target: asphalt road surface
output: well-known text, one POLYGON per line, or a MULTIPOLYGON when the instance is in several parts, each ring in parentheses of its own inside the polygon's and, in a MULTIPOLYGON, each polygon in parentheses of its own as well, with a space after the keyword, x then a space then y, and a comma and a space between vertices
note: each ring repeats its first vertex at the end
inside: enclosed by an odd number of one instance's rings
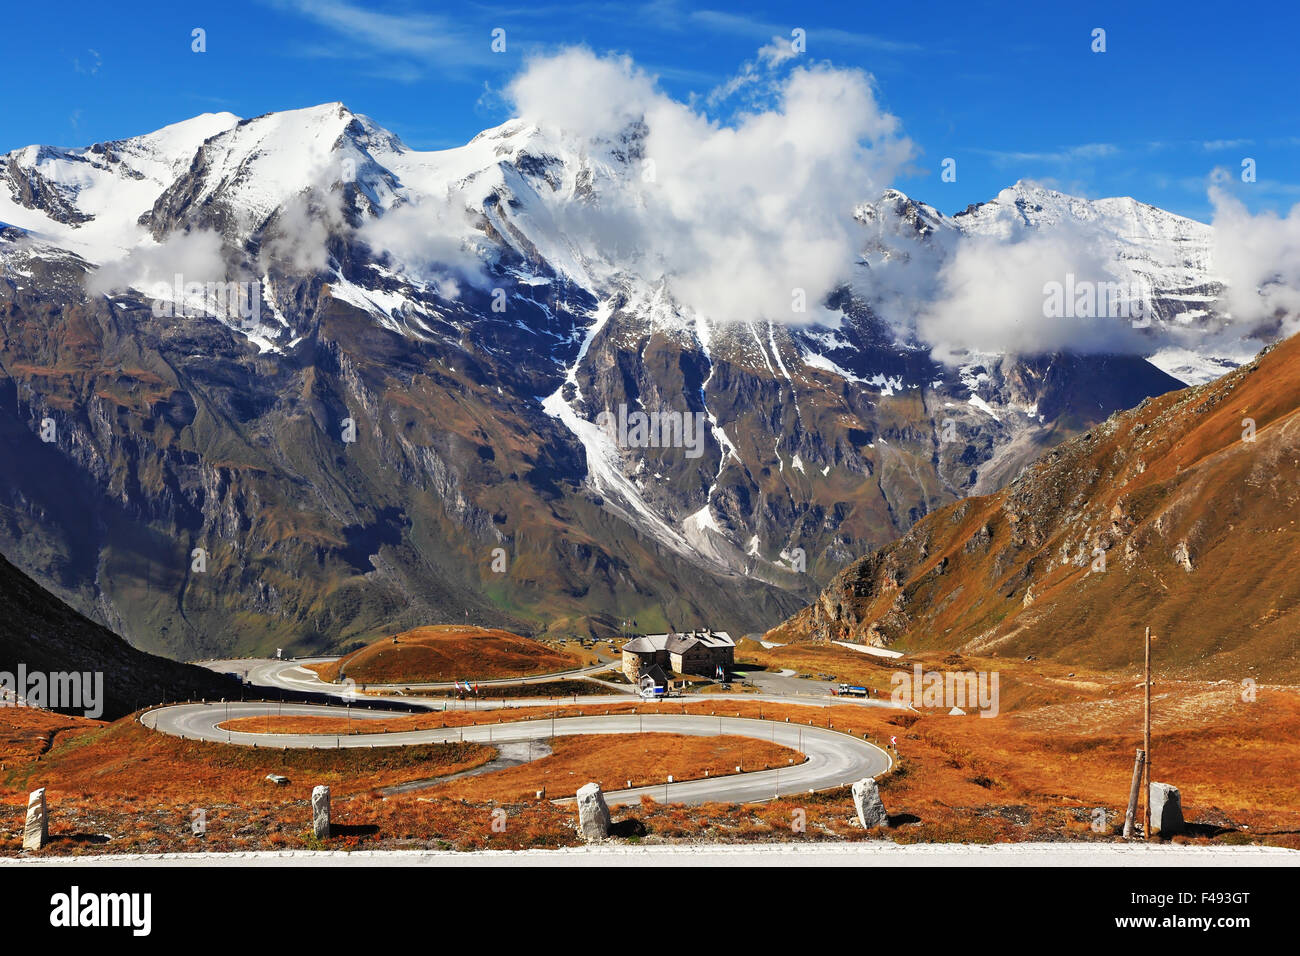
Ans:
POLYGON ((644 793, 662 802, 697 804, 707 802, 757 802, 780 796, 832 788, 887 771, 893 762, 886 751, 849 735, 824 728, 752 718, 662 714, 644 715, 601 715, 540 719, 465 727, 340 735, 264 734, 233 732, 220 729, 219 724, 238 717, 274 715, 336 717, 348 714, 354 719, 382 722, 405 714, 324 705, 233 702, 175 704, 146 712, 140 718, 144 727, 181 737, 247 746, 340 749, 379 746, 403 746, 463 740, 488 744, 525 742, 577 734, 672 733, 702 736, 725 734, 749 737, 794 748, 806 754, 807 760, 787 767, 608 792, 605 799, 612 805, 636 803, 644 793))
MULTIPOLYGON (((267 659, 223 659, 198 662, 200 666, 219 672, 238 674, 250 683, 258 686, 339 695, 344 693, 348 685, 322 681, 315 671, 308 669, 305 665, 335 661, 338 657, 320 657, 291 660, 267 659)), ((531 676, 475 681, 482 688, 552 682, 607 671, 616 666, 612 659, 603 659, 594 664, 580 668, 531 676)), ((445 682, 355 683, 356 689, 428 691, 455 690, 455 682, 445 682)))
MULTIPOLYGON (((367 693, 349 693, 343 685, 327 683, 302 665, 332 660, 336 658, 312 658, 287 661, 274 659, 238 659, 203 661, 200 665, 219 672, 236 673, 256 687, 315 692, 346 701, 349 697, 373 702, 400 701, 407 705, 424 706, 432 710, 457 709, 474 710, 486 708, 488 696, 458 700, 428 699, 394 693, 376 694, 369 691, 452 689, 453 684, 426 684, 366 685, 367 693)), ((665 699, 664 706, 680 700, 709 701, 742 701, 798 704, 808 706, 856 705, 897 709, 889 700, 829 696, 830 684, 796 678, 793 671, 767 673, 755 671, 749 677, 758 689, 758 693, 721 693, 695 694, 665 699)), ((599 685, 618 690, 608 695, 586 695, 575 698, 574 702, 583 704, 624 703, 637 698, 633 687, 594 681, 599 685)), ((568 677, 579 677, 611 668, 611 662, 560 674, 540 675, 527 679, 527 683, 545 683, 568 677)), ((505 708, 554 706, 555 700, 543 698, 496 699, 491 700, 490 706, 505 708)), ((523 682, 516 680, 482 681, 479 685, 484 689, 523 682)))

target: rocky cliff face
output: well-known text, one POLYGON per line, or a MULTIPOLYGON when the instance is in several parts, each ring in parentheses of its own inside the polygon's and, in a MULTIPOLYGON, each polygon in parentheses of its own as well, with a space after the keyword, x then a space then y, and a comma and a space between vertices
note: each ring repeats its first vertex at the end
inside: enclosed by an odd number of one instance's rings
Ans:
MULTIPOLYGON (((837 325, 709 321, 676 301, 659 278, 636 272, 622 250, 579 243, 567 228, 575 209, 604 202, 636 172, 640 139, 635 125, 614 142, 586 143, 515 123, 486 132, 462 149, 418 154, 366 118, 336 104, 245 120, 217 113, 140 137, 79 150, 23 149, 0 160, 0 437, 0 548, 64 597, 144 647, 178 656, 285 648, 320 649, 395 628, 466 619, 528 631, 708 624, 741 633, 769 626, 807 601, 842 565, 971 492, 999 487, 1044 449, 1180 382, 1138 356, 971 355, 954 367, 931 358, 931 343, 899 338, 855 281, 827 301, 837 325), (701 423, 698 448, 625 441, 596 423, 621 408, 701 423), (243 315, 173 282, 178 271, 186 281, 244 281, 257 297, 256 315, 243 315), (419 234, 421 260, 401 239, 419 234)), ((1143 248, 1163 302, 1214 281, 1191 253, 1208 228, 1133 203, 1119 212, 1065 204, 1065 214, 1100 217, 1098 230, 1147 229, 1113 248, 1129 262, 1143 248), (1162 273, 1170 246, 1190 265, 1162 273)), ((943 237, 1002 221, 988 210, 951 218, 895 192, 859 207, 867 282, 872 256, 942 255, 943 237)), ((1020 210, 1030 190, 1020 187, 995 202, 1020 210)), ((1044 209, 1070 197, 1033 195, 1044 209)))

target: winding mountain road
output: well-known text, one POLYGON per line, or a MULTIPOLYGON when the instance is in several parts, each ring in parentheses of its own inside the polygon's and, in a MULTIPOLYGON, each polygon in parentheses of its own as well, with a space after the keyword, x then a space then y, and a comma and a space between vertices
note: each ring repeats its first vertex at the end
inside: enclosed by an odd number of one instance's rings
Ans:
MULTIPOLYGON (((806 761, 788 767, 607 792, 610 805, 637 803, 644 793, 664 802, 691 804, 710 802, 758 802, 781 796, 837 787, 888 771, 893 761, 885 751, 866 741, 826 728, 752 718, 662 714, 602 715, 524 720, 515 722, 397 732, 335 735, 245 733, 222 730, 219 725, 234 718, 271 715, 319 717, 339 717, 343 709, 335 705, 233 702, 191 703, 159 707, 141 714, 141 723, 149 729, 177 736, 243 746, 332 749, 403 746, 465 740, 485 744, 543 741, 560 736, 587 734, 673 733, 698 736, 739 735, 787 746, 804 752, 806 761)), ((386 711, 350 710, 351 719, 381 721, 410 714, 386 711)))

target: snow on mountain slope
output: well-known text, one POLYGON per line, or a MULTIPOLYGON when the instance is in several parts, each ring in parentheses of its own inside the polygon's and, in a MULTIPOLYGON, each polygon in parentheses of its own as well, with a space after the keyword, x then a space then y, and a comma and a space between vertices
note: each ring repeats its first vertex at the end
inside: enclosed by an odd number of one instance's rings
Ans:
POLYGON ((963 233, 1007 240, 1024 231, 1075 227, 1105 245, 1105 256, 1118 267, 1118 272, 1147 281, 1161 298, 1173 300, 1188 307, 1167 317, 1176 322, 1184 312, 1203 310, 1216 299, 1219 285, 1212 266, 1213 227, 1125 197, 1084 200, 1023 180, 1001 191, 995 199, 969 208, 952 220, 963 233))
MULTIPOLYGON (((453 294, 464 281, 490 289, 485 271, 504 260, 517 279, 545 281, 559 276, 600 299, 619 292, 649 301, 664 278, 651 250, 621 243, 617 223, 645 203, 637 168, 644 131, 633 126, 613 140, 584 142, 516 120, 484 132, 462 147, 426 152, 411 150, 372 121, 335 103, 241 120, 230 114, 207 114, 140 137, 74 151, 31 146, 2 157, 9 189, 0 189, 0 218, 97 264, 119 260, 135 248, 155 246, 176 230, 217 229, 236 247, 260 243, 262 230, 278 216, 293 235, 313 216, 326 222, 319 244, 349 221, 375 254, 388 259, 402 288, 386 290, 402 298, 431 280, 453 294)), ((890 296, 923 297, 931 291, 934 275, 963 236, 1008 241, 1027 233, 1067 228, 1083 231, 1121 275, 1144 281, 1153 289, 1158 322, 1188 330, 1217 328, 1212 308, 1222 286, 1212 272, 1212 228, 1126 198, 1085 200, 1023 181, 951 218, 894 190, 855 207, 865 253, 853 287, 884 312, 890 296), (882 263, 908 275, 897 292, 872 268, 882 263)), ((1177 367, 1192 375, 1244 358, 1210 353, 1197 373, 1190 362, 1177 367)), ((658 312, 663 328, 688 328, 695 320, 670 308, 658 312)), ((393 311, 357 295, 385 325, 393 311)), ((813 326, 812 335, 834 331, 813 326)))
POLYGON ((1220 355, 1178 347, 1165 347, 1146 357, 1149 363, 1188 385, 1200 385, 1223 376, 1252 357, 1243 349, 1220 355))
POLYGON ((338 103, 318 107, 272 114, 241 122, 206 143, 203 150, 204 171, 199 187, 186 198, 190 203, 200 205, 218 196, 239 212, 237 230, 242 234, 254 231, 273 212, 307 186, 337 181, 342 176, 341 161, 350 158, 357 162, 365 157, 356 143, 345 140, 344 134, 355 118, 338 103))
POLYGON ((577 437, 583 448, 590 482, 597 489, 614 497, 629 519, 642 525, 667 546, 684 554, 690 553, 690 548, 678 532, 644 502, 639 490, 623 471, 620 452, 612 437, 595 424, 579 417, 572 402, 581 400, 582 396, 576 373, 587 353, 594 338, 602 331, 612 314, 612 309, 604 304, 596 313, 572 365, 566 371, 562 384, 555 392, 540 401, 545 413, 558 419, 577 437), (565 397, 566 387, 572 395, 565 397))
POLYGON ((229 112, 202 115, 139 137, 72 150, 32 145, 0 157, 0 164, 10 189, 0 189, 0 218, 95 263, 116 260, 148 237, 137 221, 189 166, 198 148, 206 139, 231 128, 239 119, 229 112))
MULTIPOLYGON (((1105 280, 1117 282, 1138 299, 1150 326, 1142 333, 1150 344, 1146 355, 1195 354, 1201 361, 1160 364, 1193 385, 1251 358, 1262 342, 1241 343, 1217 334, 1226 326, 1217 308, 1224 286, 1213 265, 1214 228, 1125 197, 1085 200, 1023 180, 1001 191, 996 198, 949 217, 892 189, 877 201, 860 205, 855 213, 868 235, 862 273, 853 287, 885 316, 907 315, 931 300, 942 298, 938 277, 968 243, 983 243, 994 252, 1017 249, 1018 244, 1041 240, 1077 250, 1079 279, 1091 278, 1087 272, 1099 268, 1105 280)), ((1064 282, 1066 273, 1051 270, 1046 276, 1064 282)))

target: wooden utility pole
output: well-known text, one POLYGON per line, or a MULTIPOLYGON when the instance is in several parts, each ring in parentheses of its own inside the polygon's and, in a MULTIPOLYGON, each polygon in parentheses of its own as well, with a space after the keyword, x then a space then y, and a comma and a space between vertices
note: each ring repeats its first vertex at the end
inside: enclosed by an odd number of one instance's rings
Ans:
POLYGON ((1149 626, 1145 628, 1144 711, 1144 750, 1145 754, 1144 765, 1145 791, 1143 799, 1144 812, 1143 817, 1144 839, 1148 841, 1152 840, 1150 799, 1151 789, 1151 701, 1152 685, 1151 662, 1151 635, 1149 626))
POLYGON ((1123 829, 1123 837, 1128 840, 1132 837, 1135 824, 1139 797, 1145 762, 1145 752, 1139 748, 1136 752, 1134 769, 1132 777, 1129 799, 1126 811, 1123 829))

